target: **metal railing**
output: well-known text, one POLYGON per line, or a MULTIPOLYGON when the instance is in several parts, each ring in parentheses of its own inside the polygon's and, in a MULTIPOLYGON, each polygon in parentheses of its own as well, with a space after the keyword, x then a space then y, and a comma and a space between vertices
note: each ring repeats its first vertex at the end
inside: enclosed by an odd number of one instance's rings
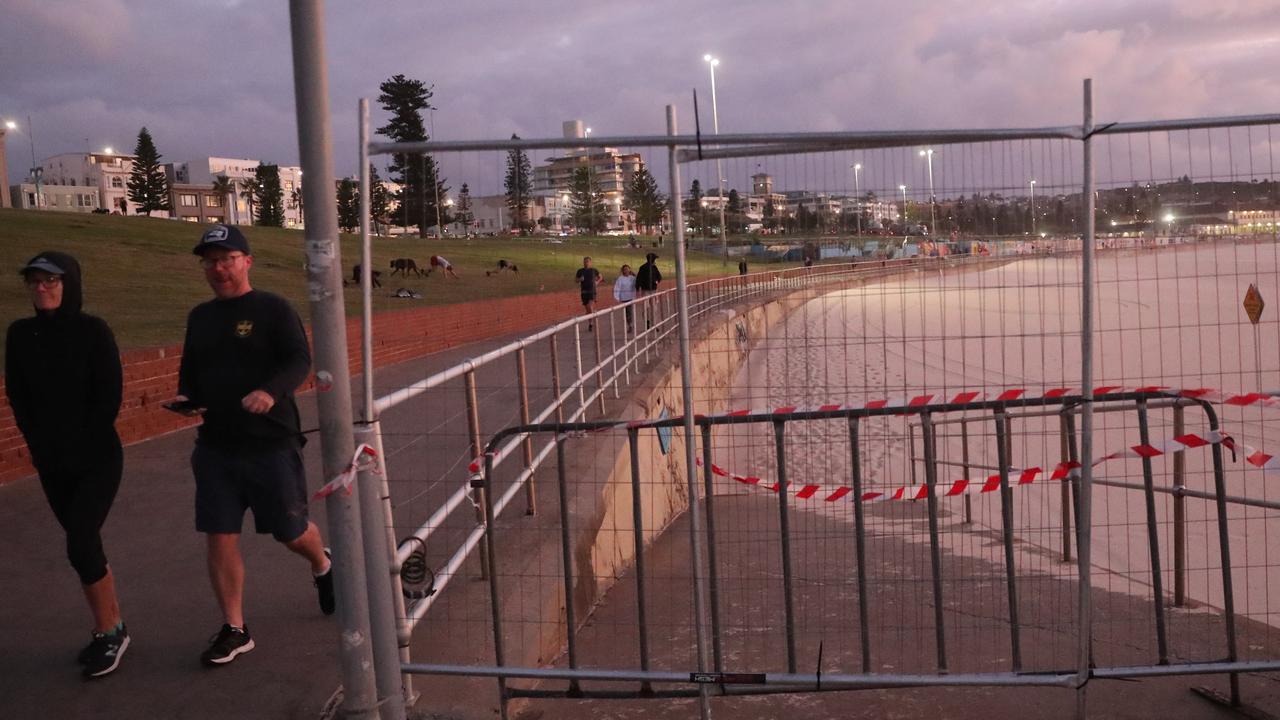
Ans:
MULTIPOLYGON (((487 514, 496 517, 494 469, 505 447, 532 434, 546 434, 559 457, 557 478, 562 582, 567 621, 564 627, 565 667, 518 667, 506 663, 502 583, 513 580, 509 575, 489 573, 495 665, 481 666, 412 663, 403 666, 406 673, 497 677, 502 704, 515 697, 694 697, 708 684, 712 693, 725 695, 868 688, 975 685, 1081 687, 1085 681, 1074 670, 1044 671, 1025 666, 1019 584, 1022 578, 1015 564, 1014 468, 1010 458, 1014 419, 1058 418, 1064 463, 1080 464, 1076 421, 1087 399, 1075 395, 1065 396, 891 407, 698 416, 704 498, 694 510, 705 515, 705 534, 691 541, 705 543, 709 572, 709 621, 714 661, 712 673, 697 669, 653 670, 644 524, 639 436, 642 431, 681 427, 684 417, 625 424, 615 420, 528 423, 501 430, 485 445, 483 472, 487 514), (935 658, 933 672, 881 674, 874 671, 870 601, 877 579, 870 575, 864 493, 861 423, 871 418, 911 417, 922 434, 924 483, 914 500, 926 500, 928 525, 928 566, 935 658), (855 574, 859 647, 859 671, 800 672, 793 568, 792 491, 813 478, 788 478, 786 428, 789 424, 839 419, 848 422, 849 485, 841 495, 853 504, 852 542, 856 550, 855 574), (1009 655, 1007 669, 987 672, 951 673, 947 609, 955 598, 945 595, 939 500, 947 494, 939 479, 939 425, 981 423, 988 425, 998 457, 1000 524, 1009 655), (727 661, 721 588, 725 568, 718 553, 717 504, 712 446, 715 428, 766 423, 773 427, 776 485, 758 484, 776 494, 779 540, 771 550, 780 556, 783 601, 775 611, 785 649, 785 670, 754 666, 752 659, 727 661), (567 439, 601 431, 626 432, 631 477, 610 480, 631 485, 632 509, 633 563, 639 669, 584 665, 578 643, 583 614, 575 605, 575 530, 564 454, 567 439), (569 681, 565 689, 514 689, 505 684, 509 678, 569 681), (610 689, 594 692, 581 687, 587 681, 610 681, 610 689), (654 684, 682 686, 654 691, 654 684), (618 682, 635 684, 628 690, 617 689, 618 682)), ((1280 669, 1280 659, 1240 661, 1237 649, 1228 506, 1235 499, 1226 491, 1222 443, 1211 444, 1213 492, 1188 492, 1177 460, 1173 488, 1158 488, 1150 457, 1142 457, 1142 483, 1116 485, 1145 493, 1156 648, 1148 664, 1094 667, 1089 677, 1124 678, 1187 674, 1230 674, 1233 703, 1239 703, 1238 672, 1280 669), (1226 653, 1222 659, 1175 661, 1169 650, 1154 498, 1162 489, 1177 498, 1197 497, 1213 502, 1221 561, 1222 621, 1226 653)), ((1212 404, 1159 392, 1125 392, 1092 399, 1099 413, 1131 413, 1143 443, 1149 445, 1148 412, 1172 408, 1181 426, 1186 408, 1199 408, 1211 435, 1221 429, 1212 404)), ((1069 560, 1071 546, 1089 542, 1093 523, 1079 503, 1081 476, 1073 471, 1061 485, 1076 526, 1064 514, 1064 561, 1069 560)), ((504 549, 502 524, 485 525, 489 567, 497 567, 504 549)), ((1074 582, 1086 584, 1093 569, 1087 562, 1076 561, 1074 582)), ((1083 593, 1075 617, 1088 619, 1091 596, 1083 593)), ((1088 623, 1075 627, 1086 639, 1092 631, 1088 623)), ((687 622, 695 626, 705 621, 693 615, 687 622)))

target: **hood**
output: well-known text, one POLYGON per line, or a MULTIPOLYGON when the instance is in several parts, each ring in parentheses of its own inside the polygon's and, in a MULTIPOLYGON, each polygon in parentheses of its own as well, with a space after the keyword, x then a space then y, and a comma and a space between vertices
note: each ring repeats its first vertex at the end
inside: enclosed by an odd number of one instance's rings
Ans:
POLYGON ((52 314, 57 317, 68 317, 81 313, 83 298, 81 270, 79 263, 72 255, 55 251, 46 251, 34 256, 47 258, 65 270, 63 277, 63 292, 61 306, 52 314))

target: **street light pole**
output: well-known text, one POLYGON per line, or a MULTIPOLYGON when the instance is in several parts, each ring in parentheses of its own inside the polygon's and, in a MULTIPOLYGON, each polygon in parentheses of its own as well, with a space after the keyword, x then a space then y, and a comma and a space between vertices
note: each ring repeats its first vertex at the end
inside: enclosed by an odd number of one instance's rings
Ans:
MULTIPOLYGON (((30 175, 36 189, 36 209, 42 207, 42 188, 41 190, 42 170, 37 166, 31 115, 27 116, 28 123, 26 131, 29 140, 31 155, 31 160, 30 175)), ((5 125, 8 130, 16 130, 18 126, 14 121, 6 121, 5 125)))
POLYGON ((860 163, 855 163, 852 167, 854 173, 855 195, 856 204, 855 207, 857 214, 857 233, 860 237, 862 233, 861 216, 862 218, 862 201, 860 193, 859 180, 859 174, 862 167, 860 163))
MULTIPOLYGON (((721 160, 716 158, 716 168, 718 183, 719 209, 719 219, 723 261, 727 262, 728 257, 727 246, 727 236, 725 224, 725 211, 724 180, 721 168, 721 160)), ((721 61, 707 53, 703 59, 710 67, 712 104, 713 114, 713 133, 718 136, 718 116, 716 96, 715 69, 721 61)))
POLYGON ((1030 182, 1030 198, 1031 220, 1031 233, 1033 237, 1036 235, 1036 213, 1034 189, 1037 181, 1033 179, 1030 182))
POLYGON ((907 188, 904 183, 898 187, 902 194, 903 201, 902 212, 902 221, 904 232, 903 247, 905 248, 909 231, 907 211, 907 188))
POLYGON ((931 148, 925 150, 921 150, 919 154, 927 159, 929 189, 930 195, 930 234, 936 233, 936 215, 935 210, 936 204, 934 190, 932 167, 932 156, 934 152, 931 148))

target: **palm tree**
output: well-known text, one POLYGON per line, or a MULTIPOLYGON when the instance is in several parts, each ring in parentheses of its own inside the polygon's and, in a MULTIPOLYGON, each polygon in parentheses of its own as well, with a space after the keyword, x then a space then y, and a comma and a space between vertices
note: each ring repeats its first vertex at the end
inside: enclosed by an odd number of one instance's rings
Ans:
POLYGON ((237 183, 240 189, 240 197, 247 202, 250 226, 255 224, 254 212, 253 208, 254 202, 254 197, 257 186, 257 182, 255 177, 246 177, 237 179, 237 183))
POLYGON ((300 185, 291 190, 291 202, 294 208, 298 210, 299 224, 304 226, 305 224, 303 205, 303 197, 300 185))
POLYGON ((227 205, 227 211, 223 220, 229 224, 238 224, 238 217, 233 221, 231 213, 235 212, 235 193, 236 189, 235 182, 225 175, 220 174, 215 177, 212 186, 213 192, 217 193, 227 205))

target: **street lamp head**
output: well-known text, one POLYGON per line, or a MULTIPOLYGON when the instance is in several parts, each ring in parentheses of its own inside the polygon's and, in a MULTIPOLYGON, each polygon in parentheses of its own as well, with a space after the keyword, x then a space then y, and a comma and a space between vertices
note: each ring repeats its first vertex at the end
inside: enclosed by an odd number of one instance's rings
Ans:
POLYGON ((856 170, 861 170, 863 166, 859 163, 855 163, 853 167, 856 170))
POLYGON ((709 62, 712 60, 712 55, 708 54, 704 54, 704 61, 709 62))
POLYGON ((1035 185, 1037 181, 1035 179, 1031 179, 1033 180, 1030 180, 1030 185, 1033 186, 1035 185))
POLYGON ((905 192, 907 188, 906 187, 905 185, 899 185, 899 190, 905 192))
POLYGON ((13 130, 17 129, 17 122, 10 120, 5 122, 5 127, 9 130, 13 130))
POLYGON ((114 151, 112 147, 108 146, 104 148, 104 153, 108 155, 112 155, 114 151))

